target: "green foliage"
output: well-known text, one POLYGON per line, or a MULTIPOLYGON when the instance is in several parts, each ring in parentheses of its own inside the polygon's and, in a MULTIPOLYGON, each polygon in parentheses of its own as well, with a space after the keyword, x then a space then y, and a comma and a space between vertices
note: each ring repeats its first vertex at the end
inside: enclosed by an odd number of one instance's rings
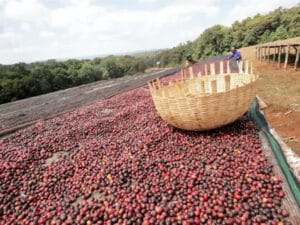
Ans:
POLYGON ((281 20, 281 24, 287 31, 290 37, 293 37, 300 36, 300 6, 299 6, 288 9, 283 10, 283 14, 281 20))
POLYGON ((219 55, 223 53, 227 47, 223 40, 228 39, 228 34, 229 30, 225 27, 220 25, 216 25, 212 27, 205 30, 201 35, 195 42, 195 47, 197 59, 204 59, 209 57, 212 55, 219 55))
POLYGON ((117 57, 113 56, 110 56, 103 59, 100 64, 103 69, 103 77, 106 79, 113 78, 117 78, 122 76, 123 74, 123 69, 117 57))
POLYGON ((12 65, 0 65, 0 104, 32 96, 34 96, 84 84, 100 80, 117 78, 126 75, 131 75, 144 72, 148 67, 153 67, 155 59, 153 57, 155 54, 150 55, 146 54, 138 58, 131 56, 110 56, 103 58, 96 58, 92 60, 82 60, 72 59, 62 62, 54 60, 48 60, 45 62, 34 63, 30 64, 20 63, 12 65))
POLYGON ((81 84, 93 82, 102 79, 102 71, 99 65, 93 65, 89 62, 84 62, 79 70, 78 74, 78 78, 79 78, 81 84))

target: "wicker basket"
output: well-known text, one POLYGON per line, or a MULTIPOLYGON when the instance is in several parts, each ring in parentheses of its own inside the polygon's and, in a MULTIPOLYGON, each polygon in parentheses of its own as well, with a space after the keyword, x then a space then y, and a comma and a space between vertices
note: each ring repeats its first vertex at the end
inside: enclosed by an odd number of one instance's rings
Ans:
POLYGON ((205 70, 207 72, 209 70, 211 74, 201 74, 193 75, 193 68, 185 68, 181 73, 181 79, 174 81, 169 81, 167 84, 158 79, 148 83, 155 106, 161 118, 171 125, 181 129, 195 131, 209 130, 223 126, 233 122, 242 116, 251 106, 256 94, 256 83, 258 76, 253 74, 252 64, 250 67, 248 62, 243 62, 239 64, 239 72, 231 73, 229 63, 227 63, 226 73, 223 72, 223 62, 220 62, 220 74, 215 75, 215 64, 210 64, 210 68, 205 70))

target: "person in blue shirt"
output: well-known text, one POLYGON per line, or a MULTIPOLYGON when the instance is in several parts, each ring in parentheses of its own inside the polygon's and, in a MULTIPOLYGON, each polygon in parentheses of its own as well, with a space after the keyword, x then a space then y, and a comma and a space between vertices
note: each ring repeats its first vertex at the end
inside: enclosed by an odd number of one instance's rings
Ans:
POLYGON ((239 51, 234 47, 232 47, 231 50, 232 54, 227 58, 229 59, 233 59, 237 61, 238 62, 242 60, 242 56, 240 52, 241 51, 239 51))

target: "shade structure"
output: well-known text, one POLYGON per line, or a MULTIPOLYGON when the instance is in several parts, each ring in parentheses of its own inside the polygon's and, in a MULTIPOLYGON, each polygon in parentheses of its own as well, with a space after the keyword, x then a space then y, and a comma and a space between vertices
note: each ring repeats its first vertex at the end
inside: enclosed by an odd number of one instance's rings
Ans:
MULTIPOLYGON (((196 131, 208 130, 218 128, 233 122, 242 116, 251 106, 256 94, 256 82, 259 76, 254 74, 252 66, 249 62, 240 62, 238 70, 232 73, 228 62, 225 74, 221 68, 220 74, 215 74, 215 64, 210 65, 209 73, 202 75, 201 73, 197 74, 193 74, 193 68, 186 68, 182 70, 180 79, 174 80, 170 79, 166 82, 160 79, 157 79, 148 83, 149 87, 155 107, 162 119, 172 126, 185 130, 196 131)), ((218 66, 223 69, 223 62, 218 66)))

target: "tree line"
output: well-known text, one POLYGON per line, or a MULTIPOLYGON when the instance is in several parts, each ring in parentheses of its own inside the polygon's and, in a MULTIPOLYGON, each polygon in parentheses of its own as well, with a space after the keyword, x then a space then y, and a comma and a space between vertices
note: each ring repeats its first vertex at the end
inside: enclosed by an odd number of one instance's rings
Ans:
POLYGON ((109 56, 102 58, 95 58, 92 60, 82 60, 72 59, 64 61, 49 60, 44 62, 38 62, 29 64, 19 63, 12 65, 0 65, 0 104, 68 88, 88 83, 105 79, 111 79, 145 72, 146 68, 156 67, 158 61, 160 66, 164 67, 177 66, 182 64, 188 54, 197 60, 202 60, 229 52, 231 46, 238 48, 300 36, 300 4, 289 9, 279 8, 265 15, 257 14, 256 16, 247 18, 241 21, 236 21, 229 27, 221 25, 216 25, 204 30, 197 39, 180 44, 174 48, 157 51, 143 53, 130 56, 109 56))
POLYGON ((96 58, 92 60, 82 60, 72 59, 62 62, 54 60, 49 60, 45 62, 31 63, 32 64, 19 63, 12 65, 4 65, 0 66, 0 104, 42 94, 64 89, 100 80, 117 78, 126 75, 130 75, 144 72, 146 68, 151 67, 153 63, 150 66, 148 60, 144 60, 130 56, 110 56, 103 58, 96 58))
POLYGON ((171 49, 166 50, 160 53, 157 57, 161 62, 162 66, 169 66, 181 64, 187 55, 191 55, 196 60, 202 60, 207 59, 213 56, 228 54, 231 47, 239 48, 280 40, 296 37, 300 36, 300 2, 298 5, 289 9, 285 9, 281 7, 265 15, 258 14, 253 17, 249 17, 241 21, 236 21, 229 27, 221 25, 215 25, 203 31, 198 38, 193 41, 188 41, 187 43, 181 44, 171 49))

